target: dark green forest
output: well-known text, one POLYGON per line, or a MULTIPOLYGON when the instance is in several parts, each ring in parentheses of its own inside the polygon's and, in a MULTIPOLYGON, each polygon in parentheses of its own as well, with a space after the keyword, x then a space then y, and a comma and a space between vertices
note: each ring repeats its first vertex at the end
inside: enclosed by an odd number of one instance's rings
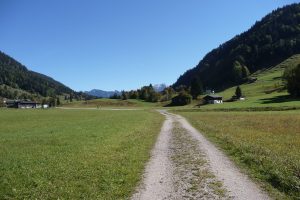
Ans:
POLYGON ((0 85, 4 84, 13 88, 20 89, 24 90, 30 93, 34 93, 38 94, 42 96, 48 96, 59 95, 65 93, 69 94, 74 92, 73 90, 49 77, 29 70, 24 66, 20 63, 2 52, 0 52, 0 85))
POLYGON ((76 92, 59 82, 48 76, 29 70, 23 65, 11 57, 0 51, 0 97, 11 99, 29 99, 38 101, 42 102, 43 100, 52 105, 56 105, 56 99, 60 96, 64 96, 64 100, 71 101, 74 99, 79 100, 96 98, 82 92, 76 92))
POLYGON ((247 81, 248 75, 262 69, 274 66, 291 56, 300 52, 300 4, 292 4, 276 10, 266 16, 260 21, 256 22, 249 30, 231 39, 210 52, 201 60, 197 66, 181 75, 173 86, 175 88, 181 85, 190 86, 193 79, 196 78, 200 79, 204 88, 208 88, 212 89, 221 90, 225 89, 230 86, 237 85, 247 81))

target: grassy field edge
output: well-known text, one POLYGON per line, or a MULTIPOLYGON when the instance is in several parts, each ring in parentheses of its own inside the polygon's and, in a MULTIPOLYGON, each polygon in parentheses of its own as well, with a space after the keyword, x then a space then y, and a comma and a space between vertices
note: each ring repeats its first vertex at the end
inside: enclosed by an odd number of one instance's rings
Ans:
MULTIPOLYGON (((197 120, 189 116, 189 112, 182 112, 171 111, 183 116, 208 139, 224 152, 233 162, 237 164, 241 170, 247 174, 256 182, 263 188, 275 199, 297 199, 297 194, 300 194, 295 189, 296 185, 293 186, 293 191, 287 191, 291 185, 292 181, 284 183, 288 177, 282 177, 285 173, 289 175, 288 178, 291 177, 289 172, 284 172, 282 164, 277 168, 273 166, 276 161, 274 161, 274 164, 266 164, 266 162, 273 162, 263 157, 268 154, 264 152, 263 148, 258 150, 262 152, 262 156, 256 160, 253 157, 251 148, 253 148, 252 144, 247 144, 246 146, 242 146, 246 144, 238 143, 234 143, 235 141, 230 138, 231 136, 227 134, 223 134, 221 128, 213 130, 214 128, 212 124, 215 123, 208 124, 206 128, 201 127, 202 124, 197 120), (270 167, 270 172, 269 175, 264 174, 267 170, 262 168, 270 167), (260 168, 258 167, 261 164, 267 165, 260 168), (266 176, 271 176, 267 178, 273 179, 271 180, 267 180, 266 176), (260 158, 262 163, 258 163, 260 158), (284 184, 288 184, 285 187, 284 184), (274 187, 274 185, 279 184, 274 187)), ((217 120, 215 124, 219 123, 217 120)), ((298 186, 299 184, 299 177, 298 179, 298 186)), ((195 111, 194 114, 198 114, 195 111)), ((215 114, 221 114, 219 112, 215 114)), ((299 153, 297 156, 299 157, 299 153)))

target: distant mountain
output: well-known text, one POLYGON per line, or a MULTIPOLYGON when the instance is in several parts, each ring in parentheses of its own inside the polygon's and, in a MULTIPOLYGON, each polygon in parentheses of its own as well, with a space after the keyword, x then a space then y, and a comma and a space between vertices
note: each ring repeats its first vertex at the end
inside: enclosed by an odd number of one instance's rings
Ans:
POLYGON ((181 85, 190 86, 191 82, 195 77, 201 80, 205 88, 224 89, 230 86, 240 84, 244 81, 247 74, 256 72, 256 71, 274 66, 293 55, 300 53, 300 4, 298 3, 280 8, 265 16, 261 21, 257 22, 247 31, 233 38, 210 52, 201 60, 197 66, 187 71, 182 75, 178 79, 174 84, 173 87, 177 87, 181 85))
POLYGON ((167 87, 166 84, 155 84, 153 87, 156 92, 161 92, 162 91, 167 87))
POLYGON ((121 92, 117 91, 118 90, 112 91, 105 91, 97 89, 92 89, 94 90, 88 91, 83 92, 85 93, 92 96, 103 98, 108 98, 114 95, 114 94, 121 95, 121 92))
MULTIPOLYGON (((0 51, 0 85, 6 85, 7 87, 25 91, 31 94, 37 94, 45 97, 50 96, 64 94, 68 94, 75 93, 73 90, 61 83, 48 76, 29 70, 23 65, 11 57, 0 51)), ((6 91, 0 96, 5 97, 6 91)))

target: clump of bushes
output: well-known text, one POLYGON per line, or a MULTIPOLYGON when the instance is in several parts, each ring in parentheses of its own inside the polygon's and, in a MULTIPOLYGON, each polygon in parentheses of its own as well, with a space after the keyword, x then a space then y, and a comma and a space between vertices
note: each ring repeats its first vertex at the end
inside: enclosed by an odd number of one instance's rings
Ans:
POLYGON ((189 94, 185 92, 180 92, 178 95, 172 98, 172 102, 171 105, 174 106, 181 106, 185 105, 190 104, 192 100, 192 96, 189 94))
POLYGON ((287 67, 284 72, 284 74, 283 76, 286 82, 286 86, 288 91, 292 96, 296 97, 300 97, 300 64, 297 64, 299 65, 287 67))

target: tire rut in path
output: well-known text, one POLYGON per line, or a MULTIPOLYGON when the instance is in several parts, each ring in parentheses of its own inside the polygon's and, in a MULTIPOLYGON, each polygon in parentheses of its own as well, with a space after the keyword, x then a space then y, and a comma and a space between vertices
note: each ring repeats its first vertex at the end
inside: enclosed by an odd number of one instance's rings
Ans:
POLYGON ((269 197, 256 186, 246 175, 242 174, 226 156, 212 144, 207 140, 182 117, 174 114, 161 110, 159 112, 167 117, 166 118, 154 148, 152 151, 150 160, 146 166, 143 180, 132 197, 133 200, 142 199, 140 200, 173 199, 246 199, 252 200, 269 199, 269 197))

